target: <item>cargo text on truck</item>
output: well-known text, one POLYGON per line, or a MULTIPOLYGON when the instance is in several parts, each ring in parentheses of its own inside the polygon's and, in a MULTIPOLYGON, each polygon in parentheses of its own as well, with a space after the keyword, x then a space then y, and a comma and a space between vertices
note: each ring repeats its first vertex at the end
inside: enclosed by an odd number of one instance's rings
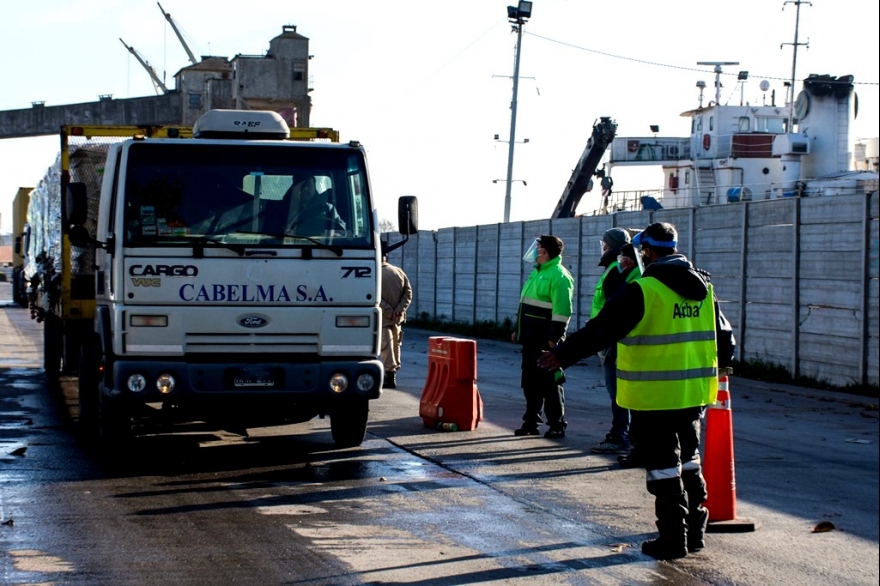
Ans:
MULTIPOLYGON (((309 421, 317 416, 329 416, 333 441, 340 447, 358 446, 365 438, 370 400, 380 397, 383 372, 379 354, 380 247, 377 212, 372 201, 364 149, 357 141, 339 144, 337 130, 289 127, 276 112, 213 110, 202 116, 192 128, 168 126, 63 126, 59 160, 30 198, 25 259, 31 316, 44 323, 45 370, 51 375, 77 373, 82 432, 88 438, 110 447, 155 422, 202 421, 233 430, 309 421)), ((415 196, 399 197, 400 233, 406 238, 418 230, 418 205, 415 196)))

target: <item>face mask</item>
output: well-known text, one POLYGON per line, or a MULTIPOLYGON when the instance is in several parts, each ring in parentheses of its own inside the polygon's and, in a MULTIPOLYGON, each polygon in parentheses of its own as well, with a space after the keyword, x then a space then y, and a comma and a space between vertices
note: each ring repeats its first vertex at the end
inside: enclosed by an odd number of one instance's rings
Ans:
POLYGON ((533 264, 537 262, 538 252, 538 240, 536 239, 527 250, 523 256, 523 262, 533 264))

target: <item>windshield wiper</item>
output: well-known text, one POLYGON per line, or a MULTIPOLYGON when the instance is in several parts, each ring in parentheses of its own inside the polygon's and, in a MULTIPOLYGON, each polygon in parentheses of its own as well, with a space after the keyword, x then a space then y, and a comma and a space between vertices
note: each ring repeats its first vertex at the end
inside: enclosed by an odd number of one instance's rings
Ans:
POLYGON ((194 258, 204 258, 204 252, 205 244, 216 244, 236 252, 240 256, 244 256, 246 250, 244 246, 224 242, 218 239, 204 236, 192 238, 195 242, 192 243, 194 258))
MULTIPOLYGON (((293 238, 306 240, 314 244, 316 247, 329 250, 337 256, 341 257, 343 253, 343 246, 327 244, 315 238, 307 236, 301 235, 286 231, 282 233, 273 233, 253 231, 237 230, 236 233, 262 236, 274 239, 293 238)), ((307 259, 311 258, 311 248, 303 248, 303 258, 307 259)), ((224 243, 219 243, 230 247, 234 245, 224 243)))
MULTIPOLYGON (((293 238, 297 238, 306 240, 315 244, 317 247, 329 250, 339 257, 341 257, 343 253, 343 248, 338 245, 330 245, 322 242, 312 237, 300 235, 288 232, 284 232, 283 236, 293 238)), ((303 251, 303 258, 311 258, 310 249, 304 248, 303 251)))

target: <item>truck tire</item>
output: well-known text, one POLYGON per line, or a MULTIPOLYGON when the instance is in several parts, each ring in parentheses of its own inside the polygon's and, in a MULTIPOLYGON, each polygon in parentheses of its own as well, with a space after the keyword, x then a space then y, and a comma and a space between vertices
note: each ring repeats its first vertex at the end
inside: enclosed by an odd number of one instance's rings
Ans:
POLYGON ((340 448, 355 447, 361 445, 365 437, 367 426, 369 409, 367 400, 348 401, 336 409, 330 415, 331 434, 335 445, 340 448))
POLYGON ((132 425, 131 412, 129 407, 123 398, 108 398, 104 392, 98 392, 98 420, 99 440, 103 448, 114 449, 124 444, 131 436, 132 425))
POLYGON ((53 314, 47 313, 44 320, 43 357, 43 365, 47 376, 52 379, 57 378, 61 370, 62 348, 62 339, 63 335, 60 318, 53 314))
POLYGON ((23 289, 23 273, 17 269, 13 271, 13 303, 22 307, 26 307, 26 298, 22 295, 23 289))
POLYGON ((78 424, 81 437, 88 442, 93 442, 99 439, 100 435, 99 416, 99 375, 96 350, 93 342, 88 338, 80 349, 78 385, 78 397, 79 411, 78 424))

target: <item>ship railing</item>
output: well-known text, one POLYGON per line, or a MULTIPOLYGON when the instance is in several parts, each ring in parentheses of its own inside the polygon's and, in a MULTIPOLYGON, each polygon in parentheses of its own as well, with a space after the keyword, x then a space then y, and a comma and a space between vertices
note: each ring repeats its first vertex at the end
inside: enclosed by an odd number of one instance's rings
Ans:
POLYGON ((593 210, 585 211, 578 215, 590 216, 605 215, 623 211, 638 211, 644 209, 651 209, 652 202, 660 204, 663 197, 663 189, 648 190, 622 191, 617 192, 613 191, 609 196, 600 196, 598 207, 593 210))

